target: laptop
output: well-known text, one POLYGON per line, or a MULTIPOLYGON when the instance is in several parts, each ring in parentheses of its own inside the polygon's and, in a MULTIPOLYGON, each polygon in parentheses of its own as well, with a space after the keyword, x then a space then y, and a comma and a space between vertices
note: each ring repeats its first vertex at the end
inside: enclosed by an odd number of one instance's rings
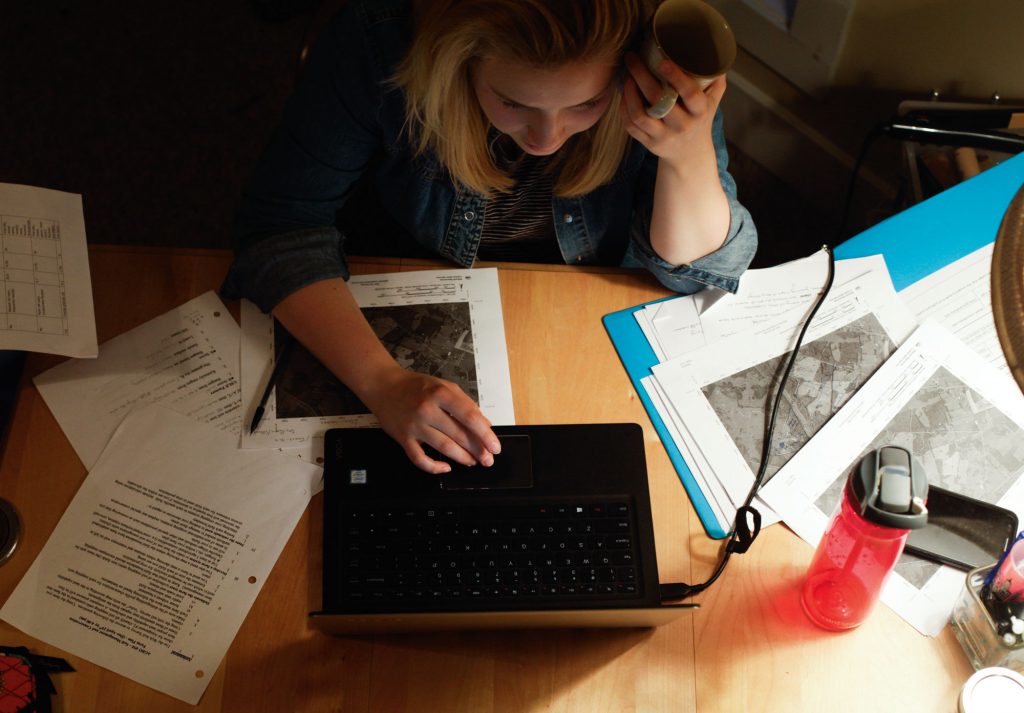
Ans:
POLYGON ((696 606, 691 604, 665 605, 661 600, 642 429, 636 424, 496 426, 502 449, 491 468, 454 466, 451 473, 439 476, 424 473, 410 463, 401 447, 380 429, 330 429, 325 436, 323 579, 322 610, 310 614, 312 626, 333 634, 354 634, 443 630, 572 627, 654 627, 674 621, 696 606))

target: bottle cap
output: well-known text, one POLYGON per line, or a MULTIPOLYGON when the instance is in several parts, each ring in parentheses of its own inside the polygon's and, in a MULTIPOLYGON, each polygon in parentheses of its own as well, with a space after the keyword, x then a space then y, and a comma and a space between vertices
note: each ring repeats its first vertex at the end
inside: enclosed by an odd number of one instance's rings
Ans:
POLYGON ((960 713, 989 713, 993 711, 1015 711, 1024 710, 1024 676, 1010 669, 1001 667, 991 667, 978 670, 968 679, 961 690, 958 709, 960 713))
POLYGON ((854 468, 850 475, 848 484, 858 504, 861 516, 870 522, 887 527, 906 530, 923 528, 927 522, 927 510, 924 505, 928 491, 927 479, 923 468, 906 449, 895 446, 885 446, 867 453, 854 468))

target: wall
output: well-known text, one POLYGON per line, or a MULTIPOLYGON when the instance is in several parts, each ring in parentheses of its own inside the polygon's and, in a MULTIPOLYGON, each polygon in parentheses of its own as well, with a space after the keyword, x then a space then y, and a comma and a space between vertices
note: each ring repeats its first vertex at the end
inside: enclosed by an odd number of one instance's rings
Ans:
MULTIPOLYGON (((986 102, 998 91, 1004 104, 1024 102, 1024 0, 854 0, 848 19, 845 38, 830 82, 813 93, 799 89, 751 54, 742 49, 730 77, 729 90, 723 103, 728 137, 738 148, 824 210, 838 215, 851 170, 865 134, 873 126, 896 115, 900 101, 927 99, 934 88, 942 99, 986 102)), ((856 193, 855 224, 860 228, 878 221, 897 197, 901 172, 899 145, 883 138, 872 147, 856 193)), ((729 0, 711 0, 713 5, 727 5, 729 0)))
POLYGON ((987 99, 997 90, 1004 97, 1024 100, 1024 1, 1015 0, 856 0, 834 80, 836 86, 874 87, 920 94, 934 88, 945 94, 987 99))

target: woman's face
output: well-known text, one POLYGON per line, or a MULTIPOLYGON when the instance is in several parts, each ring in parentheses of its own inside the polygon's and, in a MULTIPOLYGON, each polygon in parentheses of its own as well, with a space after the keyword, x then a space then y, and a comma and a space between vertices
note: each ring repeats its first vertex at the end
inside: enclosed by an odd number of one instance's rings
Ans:
POLYGON ((549 155, 558 150, 571 135, 590 129, 607 110, 614 94, 612 84, 616 68, 614 62, 573 62, 554 69, 540 69, 526 65, 492 58, 480 61, 473 78, 474 90, 484 113, 495 128, 510 137, 527 153, 538 156, 549 155))

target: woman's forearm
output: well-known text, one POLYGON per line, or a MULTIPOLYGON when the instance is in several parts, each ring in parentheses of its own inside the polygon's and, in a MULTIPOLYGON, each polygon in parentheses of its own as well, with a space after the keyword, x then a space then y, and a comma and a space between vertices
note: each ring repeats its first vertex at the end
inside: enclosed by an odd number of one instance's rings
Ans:
POLYGON ((479 463, 489 467, 501 449, 499 441, 476 403, 454 382, 404 369, 395 361, 376 336, 342 278, 332 278, 307 285, 286 298, 273 309, 274 316, 337 377, 350 388, 377 417, 382 428, 400 444, 412 462, 426 472, 437 473, 450 471, 450 464, 434 458, 423 449, 427 445, 456 462, 469 466, 479 463))
POLYGON ((674 265, 686 264, 718 250, 726 240, 730 226, 730 209, 728 200, 719 180, 713 147, 700 160, 678 168, 664 160, 660 160, 656 180, 650 234, 651 246, 662 259, 674 265))
POLYGON ((361 398, 390 370, 400 368, 379 340, 367 322, 344 280, 339 277, 311 283, 291 294, 274 308, 273 313, 283 326, 335 375, 361 398))

